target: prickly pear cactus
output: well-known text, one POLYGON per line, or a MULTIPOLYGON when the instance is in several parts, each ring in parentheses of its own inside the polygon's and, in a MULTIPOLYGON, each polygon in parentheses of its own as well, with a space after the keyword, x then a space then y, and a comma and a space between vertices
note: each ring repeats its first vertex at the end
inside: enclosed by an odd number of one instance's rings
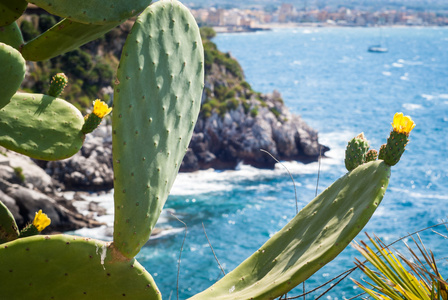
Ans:
POLYGON ((16 22, 14 22, 9 25, 2 27, 0 27, 0 43, 3 43, 8 45, 16 49, 20 49, 19 48, 24 42, 21 32, 16 22))
POLYGON ((67 158, 79 151, 82 146, 84 139, 84 135, 81 131, 84 121, 80 112, 72 105, 64 100, 40 94, 17 93, 11 98, 11 102, 0 110, 0 145, 11 150, 24 154, 33 158, 45 160, 58 160, 67 158))
POLYGON ((162 299, 152 276, 134 259, 124 260, 121 255, 116 255, 116 250, 108 243, 86 238, 64 235, 53 235, 49 236, 36 236, 18 239, 12 242, 0 244, 0 284, 2 299, 59 299, 63 300, 96 299, 130 299, 135 300, 162 299))
POLYGON ((393 129, 391 132, 386 145, 381 156, 384 160, 387 165, 393 166, 398 163, 401 157, 405 150, 405 146, 406 146, 409 140, 409 134, 415 126, 414 122, 412 120, 409 116, 405 116, 401 113, 396 113, 393 120, 392 125, 393 129))
POLYGON ((119 22, 102 25, 90 25, 74 22, 67 19, 63 19, 48 30, 32 40, 24 44, 21 49, 21 52, 24 58, 29 61, 41 61, 50 59, 54 57, 76 49, 84 44, 89 42, 103 35, 121 23, 119 22))
POLYGON ((138 18, 128 37, 123 50, 117 75, 119 83, 115 88, 113 122, 113 153, 115 200, 114 244, 127 257, 135 256, 148 239, 161 212, 178 171, 192 135, 199 111, 203 86, 203 53, 199 30, 193 17, 183 5, 176 1, 159 1, 146 9, 138 18))
POLYGON ((0 43, 0 63, 1 67, 0 72, 0 109, 9 103, 11 98, 16 92, 19 88, 25 76, 25 61, 19 51, 12 47, 3 43, 0 43))
POLYGON ((0 27, 9 25, 19 18, 22 15, 26 8, 28 3, 24 0, 0 0, 0 27))
POLYGON ((378 152, 376 150, 372 149, 370 150, 366 153, 366 156, 365 161, 368 162, 375 161, 378 157, 378 152))
POLYGON ((107 24, 121 22, 129 18, 138 14, 150 4, 152 0, 135 0, 131 1, 127 0, 116 0, 112 1, 96 0, 79 0, 75 1, 69 0, 33 0, 32 2, 42 8, 51 13, 68 19, 73 21, 90 25, 107 24))
MULTIPOLYGON (((148 7, 137 19, 123 49, 114 94, 113 126, 114 200, 115 210, 114 239, 112 243, 65 235, 40 236, 40 231, 51 222, 43 212, 37 213, 34 221, 19 233, 13 217, 5 205, 0 205, 0 294, 2 299, 140 299, 162 299, 152 276, 133 258, 148 239, 161 212, 188 146, 199 111, 204 81, 204 56, 198 26, 187 8, 175 0, 162 0, 148 7)), ((350 172, 342 177, 312 201, 289 223, 242 264, 213 286, 191 299, 274 299, 302 282, 341 252, 365 225, 381 202, 389 181, 390 166, 396 163, 404 150, 408 136, 414 125, 411 119, 398 113, 394 118, 392 134, 386 146, 380 149, 380 161, 366 162, 376 155, 373 151, 365 158, 369 145, 362 134, 350 141, 346 153, 346 165, 350 172)), ((40 7, 66 18, 36 38, 24 44, 15 20, 26 7, 27 1, 0 1, 0 145, 37 159, 54 160, 69 157, 81 148, 85 134, 91 132, 110 111, 108 105, 95 101, 93 113, 84 119, 78 110, 64 100, 58 98, 64 84, 54 81, 49 95, 18 93, 24 72, 25 60, 45 60, 74 49, 100 36, 128 18, 137 14, 149 4, 149 0, 124 1, 71 0, 32 0, 40 7)))
POLYGON ((11 241, 17 239, 19 234, 18 227, 12 214, 6 206, 0 201, 0 244, 11 241))
POLYGON ((67 76, 63 73, 56 73, 58 74, 54 75, 51 81, 49 90, 48 95, 54 97, 59 97, 67 85, 68 84, 68 80, 67 76))
POLYGON ((370 147, 368 142, 365 138, 363 132, 348 142, 345 154, 345 165, 348 171, 350 171, 354 169, 365 162, 366 154, 370 147))
POLYGON ((378 155, 378 159, 380 160, 384 160, 385 153, 386 149, 386 144, 384 144, 380 146, 379 154, 378 155))
POLYGON ((203 292, 191 298, 191 300, 212 299, 218 300, 239 299, 274 299, 284 294, 308 278, 318 270, 337 256, 365 226, 381 202, 387 188, 390 176, 390 167, 380 160, 362 165, 340 178, 306 206, 282 229, 262 246, 249 258, 211 287, 203 292))

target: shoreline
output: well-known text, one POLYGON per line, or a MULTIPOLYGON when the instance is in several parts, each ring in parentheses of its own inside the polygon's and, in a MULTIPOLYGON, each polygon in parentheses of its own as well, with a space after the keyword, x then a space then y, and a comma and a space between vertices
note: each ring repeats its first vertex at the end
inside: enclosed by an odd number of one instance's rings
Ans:
POLYGON ((246 33, 262 31, 268 31, 280 29, 309 28, 410 28, 408 27, 417 28, 443 28, 448 26, 428 25, 408 25, 400 24, 380 26, 363 26, 351 24, 344 24, 322 23, 268 23, 264 24, 258 24, 254 27, 227 25, 229 26, 211 26, 216 32, 217 34, 226 33, 246 33))

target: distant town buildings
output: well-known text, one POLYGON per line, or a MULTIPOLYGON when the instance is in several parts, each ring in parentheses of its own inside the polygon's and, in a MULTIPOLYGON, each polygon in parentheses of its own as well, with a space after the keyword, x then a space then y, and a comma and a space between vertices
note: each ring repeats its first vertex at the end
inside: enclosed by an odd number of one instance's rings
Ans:
POLYGON ((389 26, 393 25, 416 26, 448 26, 448 12, 436 12, 414 11, 404 9, 400 10, 367 11, 353 10, 343 7, 336 10, 325 9, 317 9, 309 10, 303 7, 299 9, 292 4, 283 3, 275 11, 271 12, 254 9, 220 9, 214 8, 191 10, 198 23, 204 25, 220 27, 242 27, 251 28, 264 27, 272 23, 289 24, 307 24, 335 26, 389 26))

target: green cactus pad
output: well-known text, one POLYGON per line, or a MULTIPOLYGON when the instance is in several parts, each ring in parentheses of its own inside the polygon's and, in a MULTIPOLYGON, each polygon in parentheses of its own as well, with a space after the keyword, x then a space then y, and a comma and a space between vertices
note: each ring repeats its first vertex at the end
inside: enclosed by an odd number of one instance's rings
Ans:
POLYGON ((17 225, 14 218, 12 214, 6 206, 0 201, 0 244, 14 240, 18 238, 19 233, 17 225))
POLYGON ((0 42, 11 46, 16 49, 19 49, 20 47, 24 42, 21 32, 16 22, 14 22, 9 25, 2 27, 0 27, 0 42))
POLYGON ((325 190, 305 207, 282 229, 270 239, 258 250, 235 269, 207 290, 191 298, 195 300, 207 299, 222 300, 236 299, 240 300, 249 299, 274 299, 284 294, 305 280, 343 251, 362 229, 380 204, 388 184, 390 175, 390 167, 381 161, 375 161, 360 166, 342 177, 325 190))
POLYGON ((113 119, 113 161, 115 177, 114 186, 115 209, 114 242, 118 250, 128 257, 134 257, 147 241, 161 212, 190 141, 199 111, 203 86, 204 73, 203 64, 203 50, 198 27, 192 15, 183 5, 176 1, 159 1, 149 7, 140 15, 130 33, 123 49, 117 76, 119 83, 115 86, 113 119))
POLYGON ((409 140, 408 136, 404 133, 399 133, 392 130, 388 139, 386 146, 384 150, 383 156, 384 162, 390 166, 393 166, 399 162, 401 157, 405 150, 405 146, 406 146, 409 140))
POLYGON ((44 9, 52 14, 77 22, 87 24, 94 24, 98 25, 122 22, 131 17, 136 15, 146 8, 151 2, 151 0, 112 0, 79 0, 75 1, 69 0, 30 0, 30 2, 35 4, 44 9))
POLYGON ((118 23, 103 25, 87 25, 71 21, 67 19, 63 19, 45 32, 23 45, 21 51, 24 58, 29 61, 39 61, 46 60, 73 50, 103 35, 121 23, 118 23))
POLYGON ((134 300, 143 299, 161 299, 160 293, 150 274, 135 260, 126 260, 118 255, 116 251, 107 243, 86 238, 64 235, 43 236, 42 235, 19 239, 0 245, 0 286, 2 299, 54 299, 69 300, 90 299, 94 300, 103 299, 130 299, 134 300))
POLYGON ((0 0, 0 27, 9 25, 15 21, 22 15, 26 8, 28 3, 24 0, 0 0))
POLYGON ((68 83, 68 79, 66 75, 63 73, 56 73, 58 74, 54 75, 51 81, 49 90, 48 95, 54 97, 59 97, 68 83))
POLYGON ((366 154, 370 147, 368 142, 365 138, 363 132, 349 141, 345 153, 345 165, 348 171, 350 171, 354 169, 360 165, 366 162, 365 160, 366 154))
POLYGON ((10 103, 0 110, 0 145, 11 150, 24 154, 33 158, 45 160, 58 160, 67 158, 75 154, 82 147, 84 136, 81 131, 84 120, 79 110, 65 100, 60 99, 40 94, 16 93, 12 98, 10 103))
MULTIPOLYGON (((24 59, 20 53, 14 48, 10 46, 0 42, 0 83, 0 109, 9 103, 12 96, 16 93, 20 86, 25 76, 26 67, 26 63, 24 59)), ((4 134, 3 132, 0 134, 4 134)))

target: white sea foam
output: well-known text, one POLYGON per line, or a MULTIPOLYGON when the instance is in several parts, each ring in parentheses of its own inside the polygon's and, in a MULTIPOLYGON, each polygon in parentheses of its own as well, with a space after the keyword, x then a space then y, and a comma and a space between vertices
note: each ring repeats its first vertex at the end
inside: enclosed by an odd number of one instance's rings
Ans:
POLYGON ((432 95, 427 94, 423 94, 420 96, 429 101, 430 101, 434 99, 435 97, 432 95))
POLYGON ((401 68, 405 65, 398 63, 393 63, 392 66, 396 68, 401 68))
MULTIPOLYGON (((283 162, 280 164, 276 164, 274 170, 258 169, 248 165, 240 164, 236 170, 217 171, 213 169, 199 171, 188 173, 179 173, 171 190, 171 195, 195 195, 213 192, 228 191, 232 190, 242 180, 256 181, 265 178, 273 178, 287 174, 288 170, 293 175, 297 175, 316 174, 320 163, 316 162, 305 164, 294 161, 289 162, 283 162)), ((320 143, 330 146, 330 151, 326 153, 327 158, 321 160, 321 171, 329 170, 333 165, 342 165, 345 151, 345 142, 341 144, 341 141, 346 141, 356 135, 352 132, 343 132, 335 133, 320 133, 320 143)))
POLYGON ((394 191, 406 194, 410 196, 410 197, 422 199, 431 199, 444 200, 448 200, 448 195, 440 194, 420 193, 412 191, 407 189, 403 189, 391 187, 391 191, 394 191))
POLYGON ((400 77, 401 80, 408 81, 409 79, 409 75, 410 74, 406 73, 404 75, 400 77))
POLYGON ((448 99, 448 94, 441 94, 440 93, 439 98, 444 99, 448 99))
POLYGON ((404 106, 402 107, 408 110, 413 110, 422 109, 423 107, 422 105, 418 104, 409 103, 405 103, 401 106, 404 106))
POLYGON ((391 76, 392 74, 392 73, 388 71, 384 71, 381 73, 385 76, 391 76))

